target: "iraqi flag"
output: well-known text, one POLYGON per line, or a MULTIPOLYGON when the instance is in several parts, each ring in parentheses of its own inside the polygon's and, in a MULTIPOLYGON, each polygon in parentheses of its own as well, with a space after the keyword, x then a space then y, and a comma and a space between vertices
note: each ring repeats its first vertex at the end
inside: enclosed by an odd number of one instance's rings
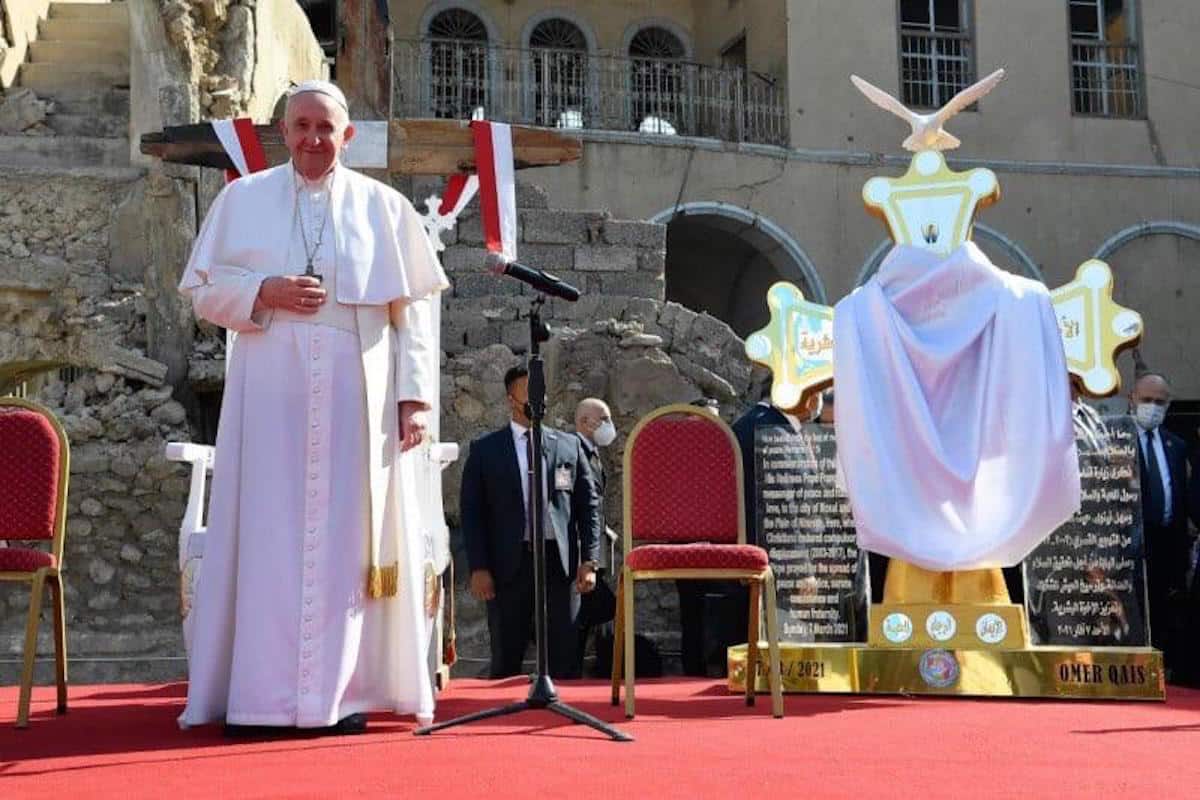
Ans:
POLYGON ((510 261, 516 260, 517 226, 513 149, 511 128, 507 124, 484 121, 474 121, 469 124, 473 132, 479 185, 480 206, 486 249, 500 254, 510 261))
POLYGON ((215 134, 237 169, 226 170, 227 182, 242 176, 265 169, 267 162, 252 120, 248 118, 214 120, 211 123, 215 134))

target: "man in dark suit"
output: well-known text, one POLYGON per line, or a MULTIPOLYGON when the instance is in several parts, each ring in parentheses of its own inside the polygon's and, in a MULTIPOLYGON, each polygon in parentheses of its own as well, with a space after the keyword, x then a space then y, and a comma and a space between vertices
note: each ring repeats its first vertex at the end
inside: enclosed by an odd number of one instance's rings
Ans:
MULTIPOLYGON (((587 643, 593 629, 607 625, 615 611, 615 598, 607 583, 603 586, 598 585, 613 571, 614 559, 612 550, 617 536, 608 525, 605 511, 606 473, 600 450, 612 444, 617 434, 608 405, 602 399, 590 397, 580 401, 575 411, 575 431, 588 462, 598 502, 601 530, 605 534, 601 539, 601 560, 596 590, 582 597, 578 625, 578 642, 577 663, 581 674, 587 643)), ((597 639, 597 654, 599 655, 600 639, 597 639)))
MULTIPOLYGON (((518 366, 505 374, 505 386, 511 414, 510 424, 473 442, 463 471, 460 510, 470 572, 470 590, 476 598, 487 601, 491 657, 490 676, 496 678, 520 674, 524 652, 533 630, 534 597, 532 519, 528 511, 532 496, 529 435, 527 370, 518 366)), ((579 605, 579 595, 594 590, 599 552, 600 522, 597 499, 587 459, 577 437, 543 427, 542 454, 544 469, 547 628, 550 674, 556 678, 577 677, 575 620, 579 605)))
POLYGON ((1170 386, 1163 375, 1147 372, 1137 378, 1130 395, 1130 406, 1139 430, 1138 439, 1144 543, 1148 576, 1152 644, 1164 651, 1164 659, 1176 672, 1189 671, 1186 664, 1176 663, 1172 656, 1181 656, 1184 644, 1179 635, 1191 548, 1187 524, 1188 506, 1187 446, 1183 440, 1161 426, 1170 402, 1170 386))

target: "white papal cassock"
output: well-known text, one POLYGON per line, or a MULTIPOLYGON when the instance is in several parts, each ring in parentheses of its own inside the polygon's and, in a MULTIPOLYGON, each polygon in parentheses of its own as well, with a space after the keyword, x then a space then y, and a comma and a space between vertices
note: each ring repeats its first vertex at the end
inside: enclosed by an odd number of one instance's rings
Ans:
POLYGON ((431 405, 436 401, 438 344, 428 308, 447 282, 418 216, 407 199, 382 184, 338 165, 322 184, 308 184, 287 164, 236 180, 222 191, 209 211, 180 285, 200 317, 238 332, 231 348, 216 447, 205 554, 197 581, 187 706, 179 721, 184 727, 223 719, 235 725, 328 726, 353 713, 381 710, 432 716, 433 700, 427 661, 419 500, 412 490, 410 454, 400 455, 397 402, 411 399, 431 405), (265 277, 303 273, 306 259, 298 224, 305 224, 309 243, 322 239, 313 264, 330 292, 319 313, 310 317, 279 311, 252 314, 258 288, 265 277), (394 595, 372 598, 367 591, 369 566, 396 567, 394 595), (319 222, 328 205, 330 215, 322 236, 319 222))
POLYGON ((1013 565, 1080 508, 1080 487, 1066 363, 1055 315, 1045 286, 1000 270, 970 241, 947 256, 905 244, 892 249, 874 278, 836 305, 834 320, 834 378, 837 389, 836 430, 840 467, 852 508, 860 546, 932 570, 956 570, 1013 565))

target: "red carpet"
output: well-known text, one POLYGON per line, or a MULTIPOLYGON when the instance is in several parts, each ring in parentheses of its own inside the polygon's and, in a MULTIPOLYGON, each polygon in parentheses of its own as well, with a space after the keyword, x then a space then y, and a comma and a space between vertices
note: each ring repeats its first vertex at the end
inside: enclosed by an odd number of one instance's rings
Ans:
MULTIPOLYGON (((0 799, 60 797, 99 798, 502 798, 513 797, 574 798, 709 797, 957 797, 1153 798, 1200 797, 1200 692, 1172 689, 1168 704, 1015 702, 788 696, 785 720, 769 718, 767 696, 749 710, 717 682, 679 679, 640 683, 638 719, 629 723, 607 701, 607 683, 561 684, 563 699, 608 721, 617 722, 638 740, 630 744, 612 743, 593 732, 538 711, 418 738, 410 734, 411 725, 376 716, 365 736, 231 744, 216 727, 180 732, 174 721, 182 706, 184 685, 74 687, 70 714, 55 717, 52 688, 36 688, 30 729, 15 731, 16 688, 0 687, 0 799)), ((524 683, 457 680, 439 702, 439 719, 523 698, 524 683)))

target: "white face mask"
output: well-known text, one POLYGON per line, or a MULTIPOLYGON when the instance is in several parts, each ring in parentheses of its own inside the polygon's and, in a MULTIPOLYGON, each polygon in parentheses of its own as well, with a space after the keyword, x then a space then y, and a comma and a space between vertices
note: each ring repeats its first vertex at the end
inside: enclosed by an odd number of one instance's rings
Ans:
POLYGON ((611 420, 604 420, 596 429, 592 435, 593 440, 598 447, 606 447, 612 443, 615 439, 617 434, 615 427, 611 420))
POLYGON ((1163 422, 1166 412, 1166 406, 1149 403, 1137 404, 1135 411, 1135 419, 1138 424, 1143 430, 1150 431, 1156 428, 1163 422))

